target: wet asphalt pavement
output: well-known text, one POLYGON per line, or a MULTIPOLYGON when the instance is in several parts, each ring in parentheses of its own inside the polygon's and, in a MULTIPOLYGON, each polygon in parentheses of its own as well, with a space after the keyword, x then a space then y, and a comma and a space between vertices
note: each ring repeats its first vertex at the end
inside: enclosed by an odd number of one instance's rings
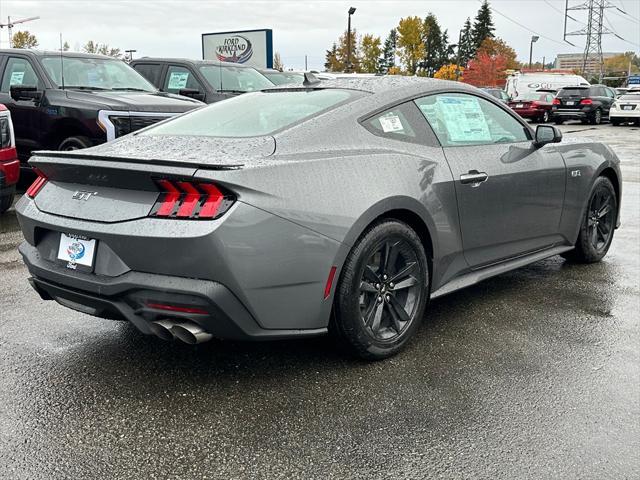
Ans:
POLYGON ((434 301, 414 342, 399 356, 376 364, 348 359, 326 339, 258 344, 213 342, 195 347, 166 343, 140 334, 129 324, 96 319, 41 300, 27 283, 27 272, 15 248, 22 239, 13 212, 0 217, 0 478, 381 478, 564 478, 623 479, 640 477, 640 128, 564 124, 565 135, 606 140, 622 158, 624 174, 622 228, 617 231, 610 252, 602 263, 588 266, 567 264, 557 256, 434 301))

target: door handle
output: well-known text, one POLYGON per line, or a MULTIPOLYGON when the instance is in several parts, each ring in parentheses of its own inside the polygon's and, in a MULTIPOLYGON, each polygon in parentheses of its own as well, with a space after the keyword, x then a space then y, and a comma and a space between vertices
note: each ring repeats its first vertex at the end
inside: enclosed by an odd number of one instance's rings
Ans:
POLYGON ((462 184, 471 184, 472 187, 477 187, 488 179, 488 174, 484 172, 479 172, 476 170, 470 170, 467 174, 463 174, 459 177, 462 184))

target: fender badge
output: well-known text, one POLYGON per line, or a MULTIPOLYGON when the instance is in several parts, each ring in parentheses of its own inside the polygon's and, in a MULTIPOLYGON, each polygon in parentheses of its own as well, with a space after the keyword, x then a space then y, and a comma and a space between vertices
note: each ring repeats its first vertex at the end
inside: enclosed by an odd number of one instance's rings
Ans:
POLYGON ((90 199, 92 195, 93 197, 99 193, 97 192, 81 191, 77 191, 73 194, 72 199, 77 200, 82 200, 86 201, 90 199))
POLYGON ((571 172, 571 176, 574 177, 580 177, 581 175, 581 171, 579 170, 572 170, 571 172))

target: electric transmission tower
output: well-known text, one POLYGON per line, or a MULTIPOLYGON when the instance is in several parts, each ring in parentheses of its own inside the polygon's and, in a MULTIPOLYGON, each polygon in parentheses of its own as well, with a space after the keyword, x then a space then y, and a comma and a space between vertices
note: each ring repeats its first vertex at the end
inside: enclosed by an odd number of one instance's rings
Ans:
POLYGON ((608 0, 586 0, 582 3, 573 6, 569 6, 569 0, 566 0, 564 26, 564 39, 567 43, 572 44, 565 39, 569 36, 586 36, 586 42, 582 64, 582 74, 592 71, 592 67, 596 67, 595 73, 597 74, 600 82, 602 81, 603 71, 602 35, 611 34, 616 34, 603 25, 605 8, 618 8, 608 0), (579 11, 581 10, 588 10, 588 16, 587 21, 583 28, 575 31, 567 32, 567 19, 578 21, 570 15, 570 11, 579 11))

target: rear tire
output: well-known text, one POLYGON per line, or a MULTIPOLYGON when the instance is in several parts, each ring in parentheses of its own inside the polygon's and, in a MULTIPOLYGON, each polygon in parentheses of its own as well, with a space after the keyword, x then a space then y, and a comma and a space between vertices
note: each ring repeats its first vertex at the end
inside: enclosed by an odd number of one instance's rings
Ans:
POLYGON ((620 120, 615 118, 611 118, 610 121, 610 123, 614 126, 619 126, 621 122, 620 121, 620 120))
POLYGON ((550 115, 548 111, 545 111, 542 116, 540 120, 540 122, 544 123, 548 123, 550 119, 550 115))
POLYGON ((602 110, 598 108, 594 113, 589 120, 589 122, 593 125, 600 125, 602 122, 602 110))
POLYGON ((60 143, 58 150, 63 151, 68 151, 87 148, 93 146, 89 138, 85 136, 73 136, 67 138, 60 143))
POLYGON ((346 259, 335 294, 330 332, 340 339, 350 352, 363 359, 380 360, 398 353, 407 343, 420 325, 428 299, 429 266, 422 242, 414 230, 404 223, 394 220, 382 220, 369 228, 356 243, 346 259))
POLYGON ((577 241, 574 249, 561 255, 567 259, 579 263, 592 263, 599 262, 607 253, 613 239, 617 218, 617 200, 614 188, 610 180, 605 177, 598 177, 593 185, 585 214, 584 214, 577 241))
POLYGON ((4 196, 0 197, 0 214, 4 213, 6 211, 10 208, 13 203, 14 198, 14 194, 4 196))
POLYGON ((554 118, 554 123, 557 125, 562 125, 564 122, 564 120, 556 118, 555 120, 554 118))

